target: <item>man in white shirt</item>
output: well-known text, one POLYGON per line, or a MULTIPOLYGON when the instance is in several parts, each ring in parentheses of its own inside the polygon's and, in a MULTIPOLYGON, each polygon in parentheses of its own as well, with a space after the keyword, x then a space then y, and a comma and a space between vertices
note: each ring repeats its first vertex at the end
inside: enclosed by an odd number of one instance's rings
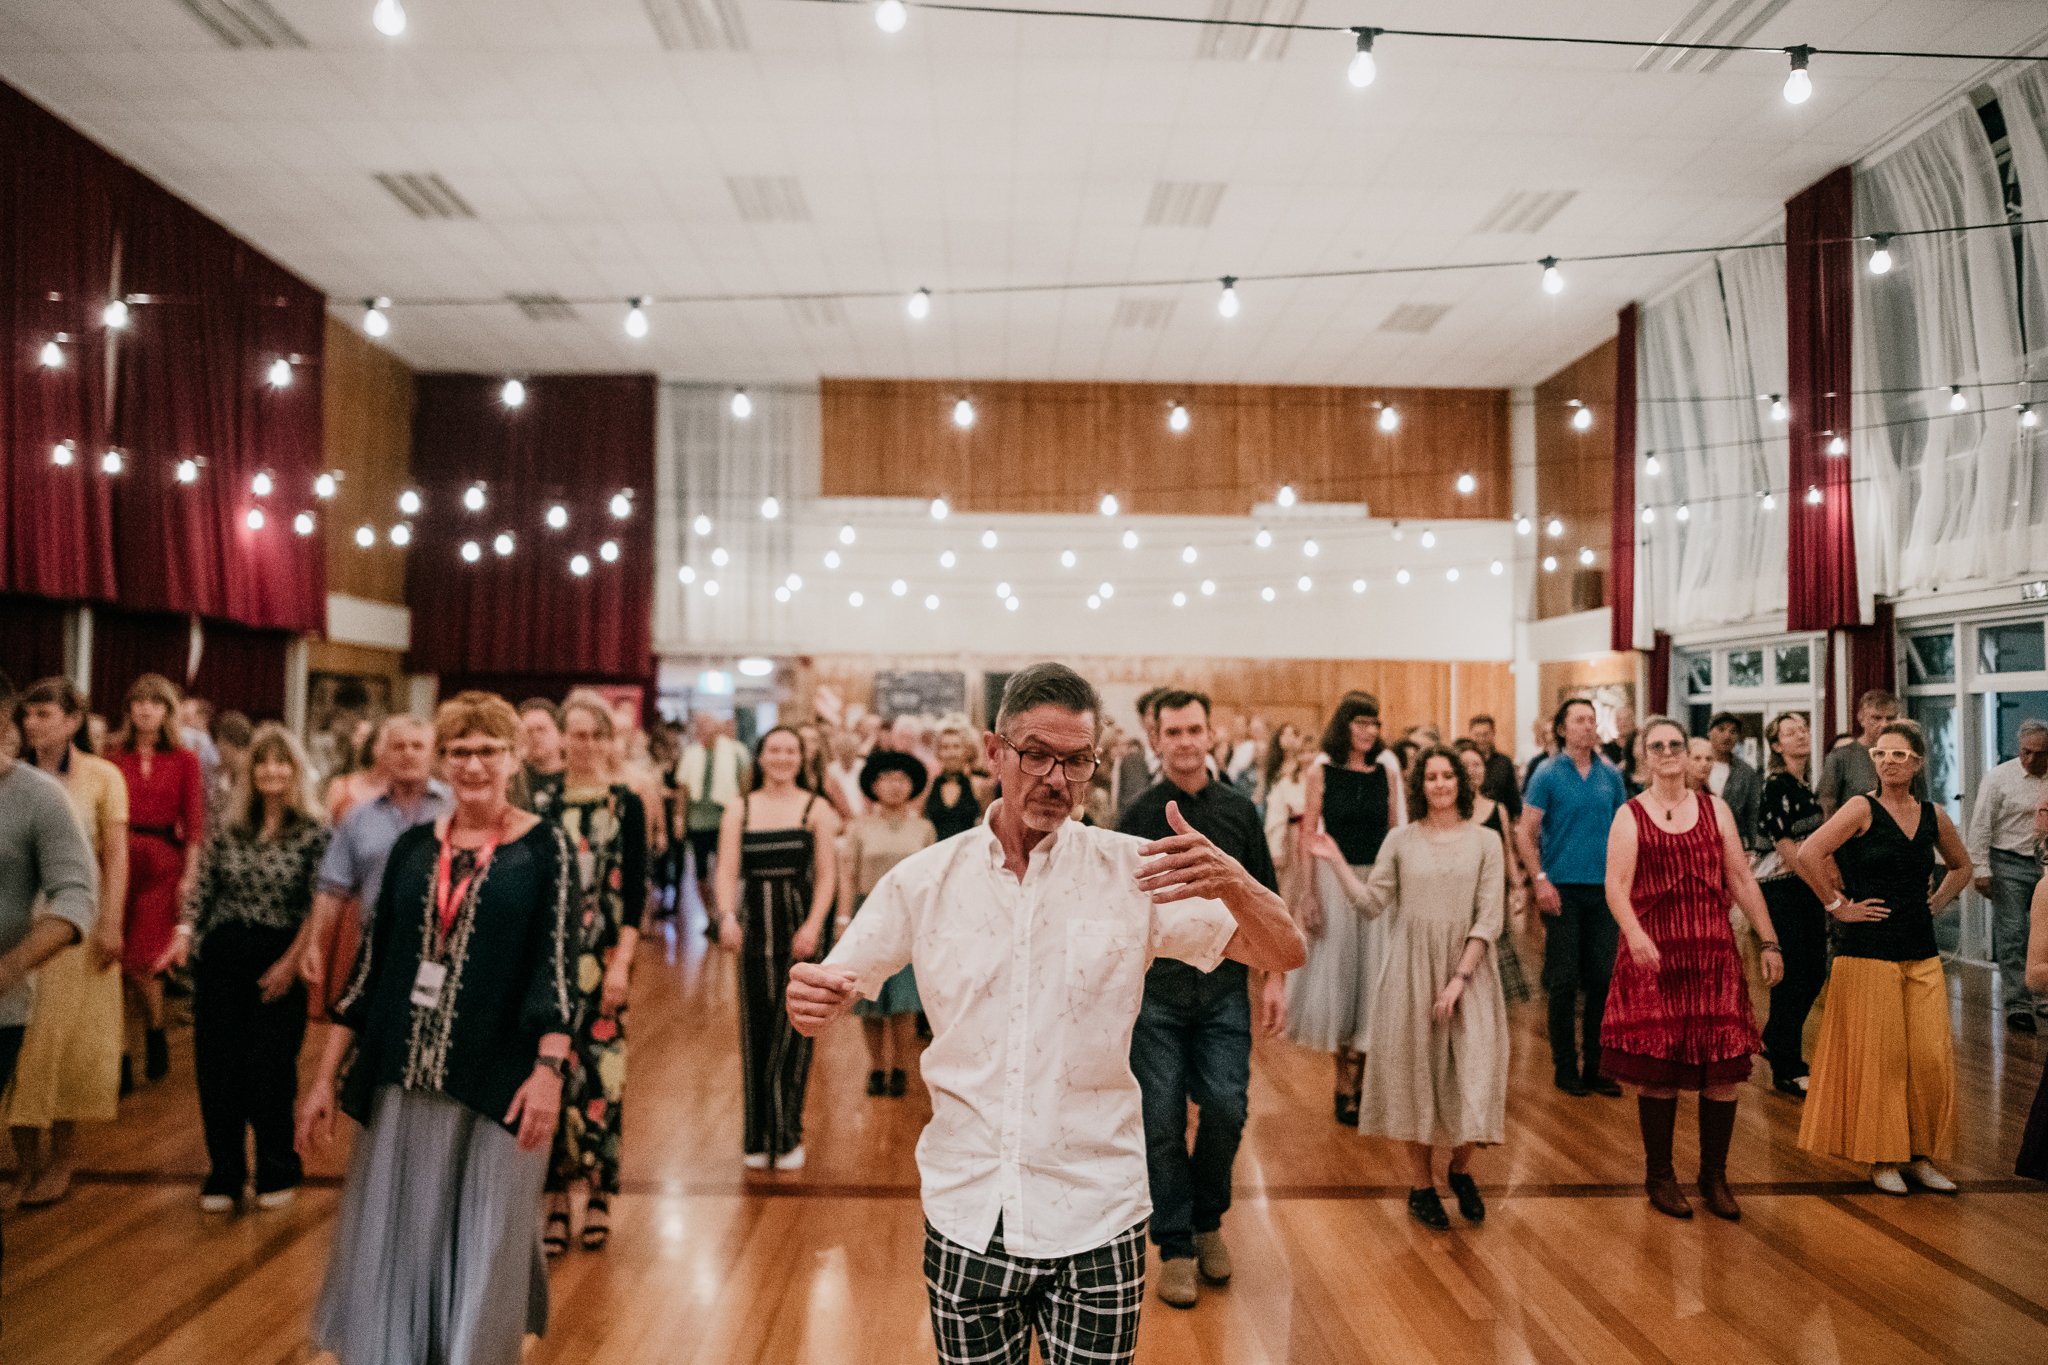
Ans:
MULTIPOLYGON (((711 903, 710 889, 714 884, 714 864, 725 807, 740 800, 750 781, 750 761, 743 745, 724 731, 722 718, 701 708, 691 714, 692 740, 679 757, 674 772, 679 798, 673 836, 689 843, 699 892, 707 906, 711 903)), ((710 932, 715 941, 714 915, 710 932)))
POLYGON ((1132 1360, 1144 1287, 1145 1223, 1150 1211, 1141 1093, 1128 1061, 1149 962, 1168 956, 1207 972, 1227 957, 1263 971, 1289 972, 1305 961, 1305 948, 1283 902, 1168 807, 1174 836, 1151 843, 1070 820, 1097 766, 1100 702, 1092 686, 1070 669, 1048 662, 1010 679, 984 752, 1003 794, 981 827, 913 855, 884 876, 826 963, 792 966, 786 1006, 797 1030, 815 1036, 907 963, 915 966, 934 1037, 921 1063, 934 1114, 917 1147, 927 1228, 924 1263, 937 1353, 945 1365, 1026 1360, 1035 1333, 1046 1365, 1105 1365, 1132 1360))
POLYGON ((2029 719, 2021 723, 2017 737, 2017 756, 1987 773, 1976 795, 1967 842, 1973 868, 1981 869, 1974 886, 1992 901, 1992 949, 1998 965, 2002 1000, 2009 1027, 2018 1032, 2037 1032, 2036 1011, 2048 1012, 2048 997, 2036 997, 2025 982, 2031 901, 2043 871, 2036 851, 2035 812, 2048 798, 2048 721, 2029 719))

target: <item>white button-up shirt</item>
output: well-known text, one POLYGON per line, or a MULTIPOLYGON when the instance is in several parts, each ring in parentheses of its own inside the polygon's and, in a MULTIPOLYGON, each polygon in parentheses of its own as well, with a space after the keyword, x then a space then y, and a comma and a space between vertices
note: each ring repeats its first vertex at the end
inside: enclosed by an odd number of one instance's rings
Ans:
POLYGON ((934 1114, 917 1147, 925 1215, 936 1232, 963 1247, 986 1250, 1000 1217, 1006 1251, 1018 1257, 1053 1259, 1104 1246, 1150 1214, 1141 1093, 1128 1060, 1148 966, 1157 956, 1178 959, 1207 972, 1219 964, 1237 924, 1225 905, 1203 898, 1156 905, 1136 885, 1142 840, 1070 821, 1032 849, 1022 881, 1005 869, 1003 850, 988 823, 918 852, 885 874, 825 963, 854 973, 859 992, 870 999, 906 962, 915 967, 921 1000, 935 1035, 921 1063, 934 1114))
POLYGON ((2034 813, 2048 793, 2048 776, 2031 777, 2016 757, 1998 765, 1986 774, 1977 791, 1966 845, 1977 878, 1992 875, 1990 854, 1995 849, 2025 857, 2035 856, 2034 813))

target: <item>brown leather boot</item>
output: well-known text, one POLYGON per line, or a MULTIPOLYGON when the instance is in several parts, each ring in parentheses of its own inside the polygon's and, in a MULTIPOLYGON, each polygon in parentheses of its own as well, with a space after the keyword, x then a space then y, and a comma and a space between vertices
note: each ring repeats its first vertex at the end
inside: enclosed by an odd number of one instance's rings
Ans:
POLYGON ((1725 1178, 1712 1178, 1702 1175, 1699 1184, 1699 1192, 1703 1203, 1710 1213, 1725 1220, 1736 1221, 1741 1218, 1741 1210, 1725 1178))
POLYGON ((1649 1201, 1656 1210, 1668 1216, 1683 1220, 1693 1217, 1691 1207, 1678 1183, 1673 1176, 1667 1176, 1647 1180, 1645 1186, 1649 1201))
POLYGON ((1672 1163, 1672 1145, 1677 1103, 1676 1098, 1655 1098, 1638 1095, 1638 1116, 1646 1163, 1645 1188, 1652 1206, 1662 1213, 1675 1218, 1688 1219, 1692 1216, 1691 1208, 1675 1179, 1672 1163))
POLYGON ((1703 1096, 1697 1105, 1701 1160, 1699 1183, 1700 1195, 1709 1212, 1725 1220, 1740 1220, 1741 1211, 1725 1178, 1725 1166, 1735 1120, 1737 1101, 1716 1101, 1703 1096))

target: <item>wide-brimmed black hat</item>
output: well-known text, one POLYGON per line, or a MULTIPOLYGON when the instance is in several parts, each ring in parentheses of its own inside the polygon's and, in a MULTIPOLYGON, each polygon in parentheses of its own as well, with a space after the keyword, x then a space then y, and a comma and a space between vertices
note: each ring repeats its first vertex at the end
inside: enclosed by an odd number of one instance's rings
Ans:
POLYGON ((859 786, 864 795, 871 801, 875 800, 874 785, 880 776, 888 772, 900 772, 908 778, 911 784, 910 799, 915 800, 927 784, 928 774, 924 764, 914 755, 897 751, 876 749, 866 759, 859 777, 859 786))

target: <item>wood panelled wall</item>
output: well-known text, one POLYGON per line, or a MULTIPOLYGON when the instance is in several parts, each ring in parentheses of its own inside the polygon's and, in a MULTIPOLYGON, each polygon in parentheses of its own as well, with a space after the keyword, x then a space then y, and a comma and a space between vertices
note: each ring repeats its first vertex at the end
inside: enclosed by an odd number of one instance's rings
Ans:
POLYGON ((1144 514, 1243 515, 1290 483, 1305 500, 1367 503, 1374 516, 1396 518, 1501 518, 1510 515, 1508 394, 1494 389, 1424 389, 828 379, 822 382, 822 490, 825 496, 947 498, 961 512, 1093 513, 1104 493, 1114 493, 1125 511, 1144 514), (978 421, 965 431, 952 424, 952 407, 963 396, 974 403, 978 421), (1391 434, 1377 426, 1380 402, 1396 405, 1402 421, 1391 434), (1167 419, 1176 400, 1190 411, 1189 430, 1173 433, 1167 419), (1460 496, 1454 482, 1465 471, 1476 476, 1475 493, 1460 496))
POLYGON ((1555 553, 1560 563, 1556 572, 1537 575, 1537 617, 1547 618, 1610 605, 1606 594, 1612 508, 1613 402, 1617 351, 1612 337, 1536 387, 1536 484, 1540 519, 1561 518, 1565 534, 1555 539, 1543 535, 1543 553, 1555 553), (1593 411, 1593 426, 1583 432, 1571 426, 1573 411, 1567 404, 1576 398, 1593 411), (1581 547, 1590 547, 1597 558, 1590 569, 1577 562, 1581 547))
MULTIPOLYGON (((1394 660, 1259 660, 1228 658, 1159 658, 1124 656, 1066 660, 1099 687, 1177 684, 1209 693, 1219 722, 1256 714, 1317 731, 1343 692, 1358 687, 1378 695, 1386 728, 1394 738, 1410 725, 1437 724, 1448 737, 1462 733, 1471 714, 1492 713, 1503 735, 1514 733, 1514 682, 1509 663, 1394 660)), ((905 670, 959 671, 967 675, 971 705, 985 672, 1010 672, 1040 660, 1033 657, 850 655, 817 655, 800 665, 791 690, 794 709, 808 715, 817 686, 829 683, 845 702, 871 703, 873 677, 878 671, 905 670)), ((1132 718, 1118 715, 1127 728, 1132 718)))
POLYGON ((322 508, 330 591, 398 605, 404 605, 404 551, 389 545, 388 531, 398 518, 396 499, 409 479, 414 383, 409 367, 330 315, 326 322, 323 388, 325 466, 343 475, 337 496, 322 508), (367 522, 379 532, 376 547, 366 550, 355 544, 355 528, 367 522))

